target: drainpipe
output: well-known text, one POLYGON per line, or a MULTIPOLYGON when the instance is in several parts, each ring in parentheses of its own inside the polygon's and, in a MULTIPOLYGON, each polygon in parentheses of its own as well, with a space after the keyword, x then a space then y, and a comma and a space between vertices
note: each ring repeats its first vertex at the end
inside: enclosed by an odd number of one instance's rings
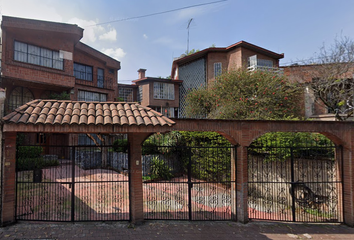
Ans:
MULTIPOLYGON (((0 219, 2 219, 2 211, 3 193, 3 158, 4 160, 3 153, 3 123, 2 119, 4 115, 4 105, 6 97, 6 90, 0 88, 0 219)), ((3 224, 1 223, 0 223, 1 225, 3 224)))

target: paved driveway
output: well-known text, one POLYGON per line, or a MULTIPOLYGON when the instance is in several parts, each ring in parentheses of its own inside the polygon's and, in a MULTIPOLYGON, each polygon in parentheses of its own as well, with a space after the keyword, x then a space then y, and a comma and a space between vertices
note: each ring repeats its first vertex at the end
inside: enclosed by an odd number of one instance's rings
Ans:
POLYGON ((46 223, 22 222, 8 227, 0 228, 0 239, 15 239, 19 240, 38 239, 86 239, 90 240, 97 239, 101 240, 106 239, 132 239, 137 240, 162 239, 166 240, 171 239, 191 239, 195 240, 200 239, 204 240, 215 239, 249 239, 253 240, 264 239, 339 239, 354 239, 354 229, 343 225, 323 224, 275 223, 252 222, 248 224, 243 224, 231 222, 199 222, 177 221, 147 221, 139 226, 132 226, 128 223, 122 223, 118 222, 106 223, 99 222, 95 223, 46 223))

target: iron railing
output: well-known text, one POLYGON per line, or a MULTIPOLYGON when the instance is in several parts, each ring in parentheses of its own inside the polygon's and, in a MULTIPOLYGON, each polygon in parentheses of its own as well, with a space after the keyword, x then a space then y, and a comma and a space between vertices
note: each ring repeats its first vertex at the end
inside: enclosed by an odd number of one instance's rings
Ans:
POLYGON ((328 146, 288 147, 283 147, 259 146, 248 147, 248 213, 250 219, 256 219, 278 221, 311 222, 343 222, 342 192, 341 160, 335 158, 335 152, 340 151, 340 147, 328 146))

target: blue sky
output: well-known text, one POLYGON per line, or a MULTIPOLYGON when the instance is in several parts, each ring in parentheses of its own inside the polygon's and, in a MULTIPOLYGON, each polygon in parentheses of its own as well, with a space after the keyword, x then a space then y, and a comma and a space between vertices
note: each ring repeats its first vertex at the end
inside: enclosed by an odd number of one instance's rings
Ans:
POLYGON ((99 0, 0 0, 0 10, 2 15, 78 24, 85 29, 82 41, 94 48, 120 60, 122 69, 118 73, 119 83, 129 83, 137 78, 137 70, 142 67, 147 69, 146 75, 153 77, 161 76, 166 77, 170 75, 173 58, 179 56, 187 50, 187 26, 189 19, 193 18, 190 29, 189 49, 200 49, 209 48, 213 43, 217 47, 225 47, 242 40, 246 41, 278 53, 285 53, 285 58, 281 60, 281 64, 288 64, 307 59, 313 56, 323 44, 330 46, 336 37, 347 36, 354 40, 354 0, 229 0, 222 2, 149 17, 98 25, 96 24, 170 10, 204 3, 213 2, 218 0, 181 0, 177 1, 167 0, 99 0))

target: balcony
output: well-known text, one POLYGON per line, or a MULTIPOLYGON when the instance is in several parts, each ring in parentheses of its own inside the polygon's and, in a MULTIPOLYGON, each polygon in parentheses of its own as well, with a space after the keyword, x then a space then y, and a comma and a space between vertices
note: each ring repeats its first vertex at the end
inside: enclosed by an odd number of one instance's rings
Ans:
POLYGON ((283 75, 283 71, 284 72, 282 68, 274 67, 270 67, 258 65, 254 65, 247 68, 250 71, 270 71, 276 73, 280 75, 283 75))
POLYGON ((113 89, 113 78, 109 78, 93 79, 92 81, 88 80, 85 80, 76 78, 75 81, 76 84, 78 84, 92 87, 106 89, 113 89))

